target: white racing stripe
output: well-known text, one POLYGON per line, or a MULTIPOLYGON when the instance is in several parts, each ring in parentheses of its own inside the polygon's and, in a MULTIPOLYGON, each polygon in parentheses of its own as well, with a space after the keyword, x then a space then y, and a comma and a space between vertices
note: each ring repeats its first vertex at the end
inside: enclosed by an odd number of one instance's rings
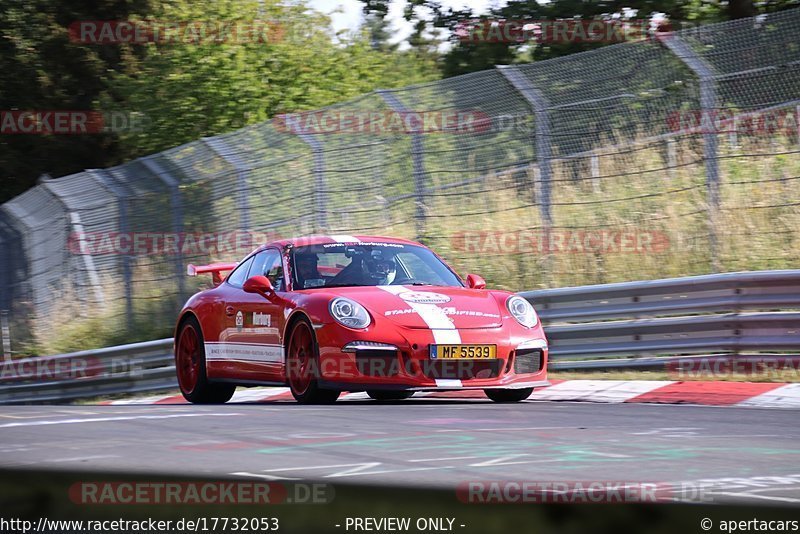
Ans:
POLYGON ((330 235, 329 237, 333 240, 340 243, 356 243, 361 241, 353 236, 347 235, 330 235))
MULTIPOLYGON (((461 344, 461 339, 460 334, 452 322, 441 308, 434 304, 425 304, 408 301, 404 299, 402 300, 419 315, 433 333, 435 344, 461 344)), ((415 290, 402 286, 375 286, 380 289, 395 295, 402 299, 401 294, 415 290)))

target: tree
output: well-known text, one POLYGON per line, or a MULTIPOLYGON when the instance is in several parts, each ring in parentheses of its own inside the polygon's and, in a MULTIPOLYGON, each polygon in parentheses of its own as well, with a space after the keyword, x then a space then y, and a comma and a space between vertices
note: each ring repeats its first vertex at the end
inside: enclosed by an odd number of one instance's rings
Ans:
MULTIPOLYGON (((0 111, 92 110, 100 98, 114 103, 117 99, 107 84, 107 73, 123 70, 126 62, 135 60, 135 55, 124 61, 119 49, 113 46, 92 47, 70 41, 67 28, 74 21, 90 19, 125 19, 133 14, 148 12, 148 0, 103 0, 94 2, 82 0, 6 0, 0 4, 0 69, 3 73, 3 82, 0 86, 0 111)), ((58 176, 93 167, 102 167, 117 161, 123 152, 116 136, 108 132, 89 135, 22 135, 0 134, 0 177, 4 186, 0 189, 0 201, 5 201, 34 185, 40 174, 47 173, 58 176)))
MULTIPOLYGON (((674 27, 678 29, 687 23, 702 24, 729 20, 777 11, 800 5, 800 0, 777 0, 755 3, 751 0, 638 0, 607 0, 600 2, 587 2, 583 0, 553 0, 548 2, 533 0, 510 0, 502 7, 492 9, 487 13, 475 13, 469 10, 455 10, 443 8, 438 0, 410 0, 404 16, 415 25, 416 33, 421 32, 420 25, 426 23, 449 30, 451 47, 442 60, 442 69, 445 76, 452 76, 486 69, 498 64, 521 63, 542 60, 588 50, 605 44, 594 43, 540 44, 533 46, 518 43, 468 42, 459 41, 455 36, 457 28, 466 21, 482 18, 489 20, 518 20, 589 19, 625 16, 647 19, 656 13, 665 13, 674 27), (434 14, 429 22, 424 16, 426 11, 434 14)), ((390 0, 362 0, 365 12, 386 16, 390 0)))
POLYGON ((393 50, 375 49, 366 30, 353 35, 340 35, 338 44, 332 39, 330 21, 327 16, 309 11, 302 5, 288 5, 247 0, 224 0, 201 4, 186 0, 159 7, 158 16, 167 20, 219 19, 224 20, 269 20, 282 27, 274 41, 266 43, 187 45, 157 45, 148 47, 137 72, 115 74, 113 85, 131 108, 147 114, 149 118, 147 130, 123 135, 123 142, 138 154, 158 151, 202 137, 228 131, 268 119, 279 113, 318 108, 348 99, 380 87, 395 87, 439 77, 434 62, 411 52, 401 53, 393 50))

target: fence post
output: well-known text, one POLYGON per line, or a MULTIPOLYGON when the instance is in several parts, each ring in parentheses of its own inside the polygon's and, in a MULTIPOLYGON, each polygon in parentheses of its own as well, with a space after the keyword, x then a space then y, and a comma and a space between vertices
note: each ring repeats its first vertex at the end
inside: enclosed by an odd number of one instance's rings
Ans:
POLYGON ((551 161, 551 139, 548 106, 545 96, 531 84, 529 80, 521 73, 517 67, 498 65, 497 69, 506 79, 524 98, 534 112, 535 120, 535 154, 539 172, 540 193, 539 198, 540 212, 544 229, 545 241, 548 251, 545 268, 549 276, 551 276, 551 258, 549 253, 551 230, 553 225, 551 199, 551 180, 552 176, 551 161))
MULTIPOLYGON (((426 192, 424 160, 424 146, 421 133, 415 131, 411 136, 411 151, 416 202, 415 220, 416 226, 416 240, 422 241, 426 233, 426 208, 424 200, 424 196, 426 192)), ((377 90, 376 92, 394 112, 401 113, 409 112, 402 102, 398 99, 394 93, 388 90, 377 90)))
MULTIPOLYGON (((95 303, 100 305, 104 304, 104 297, 98 274, 91 254, 82 252, 86 249, 86 240, 81 218, 79 212, 72 209, 68 204, 57 192, 54 188, 50 187, 48 182, 52 182, 54 179, 47 174, 43 174, 38 180, 40 185, 51 194, 62 207, 69 218, 68 225, 72 233, 78 241, 79 248, 78 253, 82 258, 84 268, 94 295, 95 303)), ((78 299, 84 303, 83 296, 79 294, 78 299)), ((83 281, 76 282, 76 286, 82 285, 83 281)), ((70 236, 68 234, 67 239, 67 243, 69 243, 70 236)))
MULTIPOLYGON (((172 223, 173 231, 178 239, 178 243, 182 243, 183 223, 183 205, 179 187, 180 181, 173 176, 168 172, 151 156, 141 159, 142 163, 147 169, 158 177, 170 190, 170 203, 172 214, 172 223)), ((174 263, 175 274, 178 284, 178 304, 181 305, 186 298, 183 250, 181 246, 178 245, 174 263)))
POLYGON ((708 229, 712 270, 716 272, 720 271, 717 228, 717 221, 720 204, 720 191, 718 161, 718 139, 715 130, 715 115, 718 108, 715 75, 712 67, 699 55, 676 33, 671 33, 660 41, 687 66, 698 77, 700 85, 701 128, 704 141, 704 155, 706 174, 707 197, 709 209, 708 229))
POLYGON ((597 193, 600 191, 600 172, 599 157, 595 152, 590 158, 590 172, 592 180, 592 187, 594 192, 597 193))
POLYGON ((71 211, 69 213, 71 226, 78 239, 79 245, 78 250, 83 259, 85 269, 89 278, 89 282, 93 289, 95 300, 100 305, 104 304, 104 297, 98 274, 91 253, 83 253, 86 248, 85 240, 85 234, 79 212, 71 211))
POLYGON ((668 139, 666 142, 667 160, 667 164, 669 176, 671 179, 675 179, 678 163, 677 154, 677 150, 676 141, 673 139, 668 139))
POLYGON ((237 178, 237 206, 239 213, 240 229, 250 231, 249 204, 247 179, 250 168, 230 147, 223 139, 212 137, 201 139, 207 146, 222 159, 232 166, 236 170, 237 178))
POLYGON ((317 227, 316 231, 323 234, 328 228, 327 214, 326 210, 327 202, 327 196, 325 178, 325 164, 322 144, 313 134, 305 134, 299 133, 298 137, 311 148, 314 161, 313 172, 315 183, 314 197, 315 201, 315 219, 317 227))
POLYGON ((8 319, 8 310, 2 309, 4 310, 0 310, 0 337, 2 337, 3 345, 3 357, 5 362, 9 362, 12 360, 11 347, 10 331, 8 319))
POLYGON ((11 244, 5 239, 6 231, 6 227, 3 220, 0 218, 0 250, 3 254, 0 254, 0 310, 11 309, 12 291, 12 285, 11 281, 12 275, 11 255, 12 251, 11 244))
MULTIPOLYGON (((119 232, 124 235, 130 233, 130 228, 128 218, 128 192, 118 185, 110 175, 110 171, 104 170, 89 171, 99 182, 102 185, 118 198, 119 232)), ((123 281, 126 305, 126 326, 128 331, 132 333, 134 326, 134 317, 132 287, 132 277, 131 256, 131 252, 127 252, 122 255, 123 281)))
POLYGON ((795 115, 794 119, 795 123, 797 138, 798 148, 800 148, 800 105, 797 105, 795 111, 795 115))
MULTIPOLYGON (((0 231, 0 259, 0 300, 0 338, 2 338, 3 350, 3 358, 5 362, 11 361, 10 332, 8 325, 8 310, 11 306, 12 295, 11 282, 11 263, 10 259, 11 248, 4 237, 5 232, 0 231)), ((3 230, 6 230, 3 224, 3 230)))

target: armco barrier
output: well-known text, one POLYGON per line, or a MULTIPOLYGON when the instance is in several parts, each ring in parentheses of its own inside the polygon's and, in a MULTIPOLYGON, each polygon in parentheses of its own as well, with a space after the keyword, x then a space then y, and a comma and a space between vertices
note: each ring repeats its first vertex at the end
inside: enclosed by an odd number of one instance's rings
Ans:
MULTIPOLYGON (((519 293, 535 305, 548 334, 552 369, 642 369, 663 368, 710 357, 690 355, 750 354, 767 351, 785 353, 777 358, 797 357, 800 352, 800 270, 734 273, 523 292, 519 293)), ((40 358, 16 360, 0 374, 0 404, 14 404, 70 401, 104 395, 117 395, 177 388, 172 350, 173 339, 159 340, 40 358)))
POLYGON ((39 358, 32 358, 4 363, 0 375, 0 404, 19 404, 69 401, 106 395, 119 395, 176 388, 172 338, 158 340, 39 358))
POLYGON ((522 296, 534 304, 545 326, 551 350, 551 369, 568 369, 656 368, 664 366, 670 359, 656 357, 698 354, 781 352, 796 356, 800 354, 800 270, 782 270, 732 273, 521 292, 522 296), (606 357, 631 356, 635 358, 585 361, 586 357, 606 357))

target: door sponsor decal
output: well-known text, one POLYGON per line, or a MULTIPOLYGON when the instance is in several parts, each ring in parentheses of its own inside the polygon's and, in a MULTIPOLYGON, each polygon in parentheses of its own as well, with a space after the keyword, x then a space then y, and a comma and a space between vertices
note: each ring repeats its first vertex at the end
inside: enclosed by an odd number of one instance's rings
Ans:
POLYGON ((206 361, 224 361, 233 360, 246 362, 263 363, 279 363, 283 361, 283 347, 280 345, 275 345, 248 343, 206 342, 205 345, 206 361))
POLYGON ((266 313, 257 312, 253 312, 252 323, 253 326, 258 326, 271 327, 271 315, 266 313))

